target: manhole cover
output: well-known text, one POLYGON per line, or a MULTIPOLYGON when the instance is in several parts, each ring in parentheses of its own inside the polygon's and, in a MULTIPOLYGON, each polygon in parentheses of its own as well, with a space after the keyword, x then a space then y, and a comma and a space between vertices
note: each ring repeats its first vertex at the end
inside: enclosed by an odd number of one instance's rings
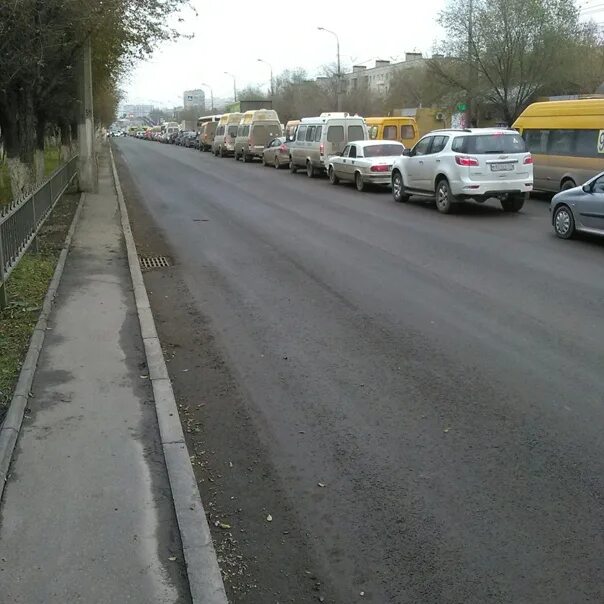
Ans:
POLYGON ((170 259, 164 256, 140 256, 140 262, 142 270, 150 270, 154 269, 167 267, 171 266, 170 259))

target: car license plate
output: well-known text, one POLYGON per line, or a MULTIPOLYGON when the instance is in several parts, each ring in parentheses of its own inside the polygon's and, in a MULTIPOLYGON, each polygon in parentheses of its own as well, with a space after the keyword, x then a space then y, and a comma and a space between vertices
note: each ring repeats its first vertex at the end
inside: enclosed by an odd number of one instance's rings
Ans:
POLYGON ((513 171, 514 167, 515 166, 511 163, 494 163, 496 164, 491 164, 491 171, 513 171))

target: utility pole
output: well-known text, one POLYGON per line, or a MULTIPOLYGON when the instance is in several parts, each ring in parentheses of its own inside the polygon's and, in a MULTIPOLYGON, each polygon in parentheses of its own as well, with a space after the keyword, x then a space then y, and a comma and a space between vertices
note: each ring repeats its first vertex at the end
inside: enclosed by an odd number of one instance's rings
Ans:
POLYGON ((473 46, 474 42, 473 37, 473 0, 469 0, 468 33, 468 80, 466 106, 466 127, 472 127, 472 85, 474 76, 473 55, 473 46))
POLYGON ((339 37, 336 32, 330 30, 322 27, 318 27, 317 29, 331 34, 336 38, 337 52, 337 110, 339 113, 342 109, 342 78, 341 67, 340 46, 339 37))
POLYGON ((84 43, 81 62, 80 85, 80 113, 78 125, 79 160, 79 180, 80 190, 86 192, 95 192, 98 187, 98 178, 94 144, 95 140, 93 105, 92 72, 91 65, 91 42, 90 35, 84 43))
POLYGON ((236 79, 234 75, 230 73, 225 71, 224 73, 229 76, 232 77, 233 81, 234 101, 235 102, 237 102, 237 96, 236 79))
POLYGON ((271 64, 264 60, 260 58, 256 60, 265 64, 269 66, 270 72, 270 88, 271 100, 274 96, 273 75, 273 69, 271 64))
POLYGON ((210 111, 211 113, 214 109, 214 102, 213 91, 212 87, 205 83, 202 83, 201 85, 206 87, 210 90, 211 102, 211 106, 210 111))

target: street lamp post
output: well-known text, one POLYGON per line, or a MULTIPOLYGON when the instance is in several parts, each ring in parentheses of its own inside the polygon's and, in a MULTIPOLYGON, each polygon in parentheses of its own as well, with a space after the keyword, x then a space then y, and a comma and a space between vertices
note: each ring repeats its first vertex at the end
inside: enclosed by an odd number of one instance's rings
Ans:
POLYGON ((236 80, 235 76, 231 73, 225 71, 224 73, 229 76, 232 77, 233 81, 234 101, 235 102, 237 102, 237 95, 236 80))
POLYGON ((256 60, 265 64, 269 66, 270 72, 270 87, 271 99, 274 95, 273 78, 273 69, 271 64, 264 60, 260 58, 256 60))
POLYGON ((210 90, 211 102, 211 106, 210 111, 212 112, 214 109, 214 103, 213 90, 211 86, 206 83, 202 83, 201 86, 205 86, 206 87, 210 90))
POLYGON ((342 76, 341 71, 340 46, 339 38, 336 32, 330 30, 323 27, 316 28, 320 31, 326 32, 333 35, 336 39, 337 49, 337 110, 341 111, 342 106, 341 91, 342 84, 341 77, 342 76))

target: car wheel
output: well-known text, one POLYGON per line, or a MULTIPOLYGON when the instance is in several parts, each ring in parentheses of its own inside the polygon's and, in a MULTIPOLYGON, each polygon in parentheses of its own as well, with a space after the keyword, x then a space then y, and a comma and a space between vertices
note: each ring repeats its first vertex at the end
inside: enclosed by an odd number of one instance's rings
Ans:
POLYGON ((333 166, 329 166, 328 174, 329 180, 332 185, 336 185, 339 183, 339 179, 336 174, 334 169, 333 166))
POLYGON ((267 163, 265 155, 263 153, 262 159, 262 163, 264 167, 268 167, 268 163, 267 163))
POLYGON ((219 148, 215 148, 213 152, 215 157, 218 157, 219 154, 218 149, 219 148))
POLYGON ((576 186, 575 182, 571 179, 566 179, 561 185, 560 191, 565 191, 576 187, 576 186))
POLYGON ((504 212, 518 212, 524 205, 524 196, 512 196, 505 199, 502 199, 500 203, 504 212))
POLYGON ((410 196, 404 193, 404 185, 401 173, 397 171, 393 174, 392 181, 392 185, 393 197, 396 202, 401 203, 407 202, 410 196))
POLYGON ((565 205, 560 205, 555 211, 553 219, 553 224, 555 233, 559 238, 566 239, 570 239, 575 234, 575 223, 573 215, 569 207, 565 205))
POLYGON ((219 152, 220 157, 223 158, 226 156, 224 149, 225 148, 221 146, 219 152))
POLYGON ((356 188, 359 192, 363 192, 365 189, 365 184, 362 176, 360 172, 356 172, 355 177, 355 184, 356 188))
POLYGON ((274 160, 274 165, 275 169, 279 170, 281 166, 279 158, 277 155, 275 155, 274 160))
POLYGON ((449 182, 445 179, 443 179, 438 182, 436 189, 436 206, 439 212, 444 214, 448 214, 452 212, 454 208, 455 198, 451 192, 449 182))
POLYGON ((297 173, 297 168, 292 158, 290 158, 289 165, 289 167, 290 173, 294 174, 297 173))
POLYGON ((250 157, 244 152, 246 151, 242 151, 242 159, 244 163, 248 163, 250 161, 250 157))
POLYGON ((311 162, 307 160, 306 167, 306 173, 309 178, 314 178, 315 176, 315 170, 311 162))

